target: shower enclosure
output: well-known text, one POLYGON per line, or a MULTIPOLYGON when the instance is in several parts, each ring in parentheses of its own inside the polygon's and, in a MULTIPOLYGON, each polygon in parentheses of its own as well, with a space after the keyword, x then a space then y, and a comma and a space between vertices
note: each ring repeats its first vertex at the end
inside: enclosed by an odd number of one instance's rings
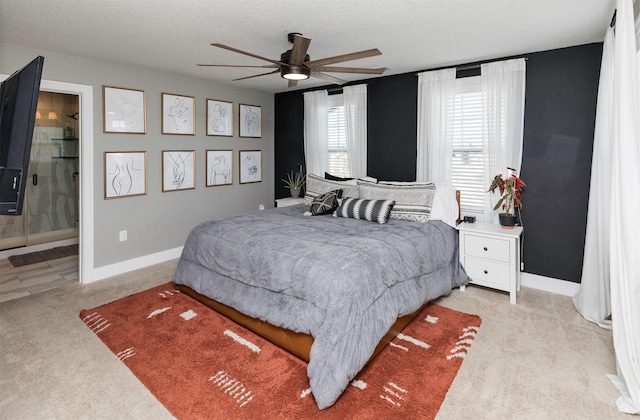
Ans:
POLYGON ((39 96, 26 189, 24 210, 22 216, 0 216, 0 251, 12 248, 35 245, 69 239, 77 238, 79 233, 79 95, 41 91, 39 96))

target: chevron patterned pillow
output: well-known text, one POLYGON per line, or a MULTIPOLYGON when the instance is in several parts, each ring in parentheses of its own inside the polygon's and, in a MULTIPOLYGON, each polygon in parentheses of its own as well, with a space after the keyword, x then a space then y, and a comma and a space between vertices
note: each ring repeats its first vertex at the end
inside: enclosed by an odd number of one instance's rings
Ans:
POLYGON ((383 181, 376 183, 358 181, 359 193, 359 198, 370 199, 381 199, 394 200, 395 204, 391 212, 390 217, 394 219, 406 220, 424 223, 428 221, 430 214, 436 187, 434 183, 391 183, 383 181))
POLYGON ((320 195, 314 198, 311 204, 310 209, 311 214, 315 216, 319 215, 323 215, 334 212, 339 205, 339 201, 342 197, 343 191, 342 189, 338 189, 320 195))
POLYGON ((391 211, 396 202, 392 200, 371 200, 348 197, 342 200, 342 203, 333 214, 334 217, 340 217, 361 219, 382 224, 387 223, 391 211))

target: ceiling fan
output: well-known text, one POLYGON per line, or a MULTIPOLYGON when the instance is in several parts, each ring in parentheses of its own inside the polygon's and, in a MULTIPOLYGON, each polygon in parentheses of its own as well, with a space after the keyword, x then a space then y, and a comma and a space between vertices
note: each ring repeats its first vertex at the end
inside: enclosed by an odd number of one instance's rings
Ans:
POLYGON ((316 60, 311 60, 307 52, 311 39, 299 33, 288 33, 288 41, 293 44, 292 48, 281 54, 280 60, 275 60, 222 44, 214 43, 210 45, 273 63, 272 64, 259 66, 245 65, 199 64, 197 66, 228 67, 271 68, 276 69, 266 73, 234 79, 236 81, 278 73, 289 82, 289 87, 295 87, 298 81, 307 79, 311 76, 336 84, 343 84, 347 82, 326 72, 373 74, 382 74, 386 69, 385 67, 377 68, 344 67, 336 66, 329 66, 332 64, 361 59, 382 54, 377 48, 339 55, 316 60))

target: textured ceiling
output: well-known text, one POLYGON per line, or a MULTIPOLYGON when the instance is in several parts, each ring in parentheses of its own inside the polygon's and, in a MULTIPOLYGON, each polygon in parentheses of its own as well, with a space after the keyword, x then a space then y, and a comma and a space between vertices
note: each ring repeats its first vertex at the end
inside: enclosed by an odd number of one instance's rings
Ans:
MULTIPOLYGON (((270 63, 210 46, 215 41, 263 56, 278 59, 281 53, 290 48, 286 33, 299 32, 313 39, 307 53, 314 59, 373 48, 382 50, 381 56, 340 64, 361 67, 387 67, 386 75, 390 75, 601 41, 615 9, 615 0, 260 0, 0 0, 0 40, 5 43, 76 56, 130 65, 201 79, 232 83, 238 87, 274 92, 288 91, 286 81, 276 74, 235 82, 230 79, 268 72, 261 69, 236 69, 197 67, 196 63, 261 65, 270 63)), ((298 89, 327 84, 321 80, 312 78, 298 84, 298 89)), ((365 79, 364 75, 334 73, 347 81, 365 79)))

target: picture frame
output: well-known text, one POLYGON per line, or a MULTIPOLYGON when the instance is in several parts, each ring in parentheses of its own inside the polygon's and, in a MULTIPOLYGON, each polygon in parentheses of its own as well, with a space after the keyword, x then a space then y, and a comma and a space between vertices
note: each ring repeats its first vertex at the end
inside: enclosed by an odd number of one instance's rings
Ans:
POLYGON ((115 151, 111 152, 104 152, 104 198, 109 199, 145 195, 147 194, 147 155, 145 151, 115 151))
POLYGON ((195 97, 191 96, 173 94, 169 93, 162 93, 162 134, 195 135, 196 125, 196 104, 195 97))
POLYGON ((239 153, 239 166, 240 184, 253 183, 262 181, 262 150, 241 150, 239 153))
POLYGON ((224 101, 215 99, 207 99, 207 136, 218 136, 233 137, 234 126, 233 117, 233 102, 224 101))
POLYGON ((233 184, 233 150, 206 150, 206 186, 208 187, 212 186, 231 185, 233 184))
POLYGON ((239 137, 260 138, 261 136, 261 106, 243 104, 239 104, 239 137))
POLYGON ((192 189, 195 189, 196 184, 195 177, 195 150, 166 150, 162 152, 162 191, 167 192, 192 189))
POLYGON ((103 85, 103 133, 110 133, 137 134, 146 134, 146 92, 143 90, 116 87, 103 85))

